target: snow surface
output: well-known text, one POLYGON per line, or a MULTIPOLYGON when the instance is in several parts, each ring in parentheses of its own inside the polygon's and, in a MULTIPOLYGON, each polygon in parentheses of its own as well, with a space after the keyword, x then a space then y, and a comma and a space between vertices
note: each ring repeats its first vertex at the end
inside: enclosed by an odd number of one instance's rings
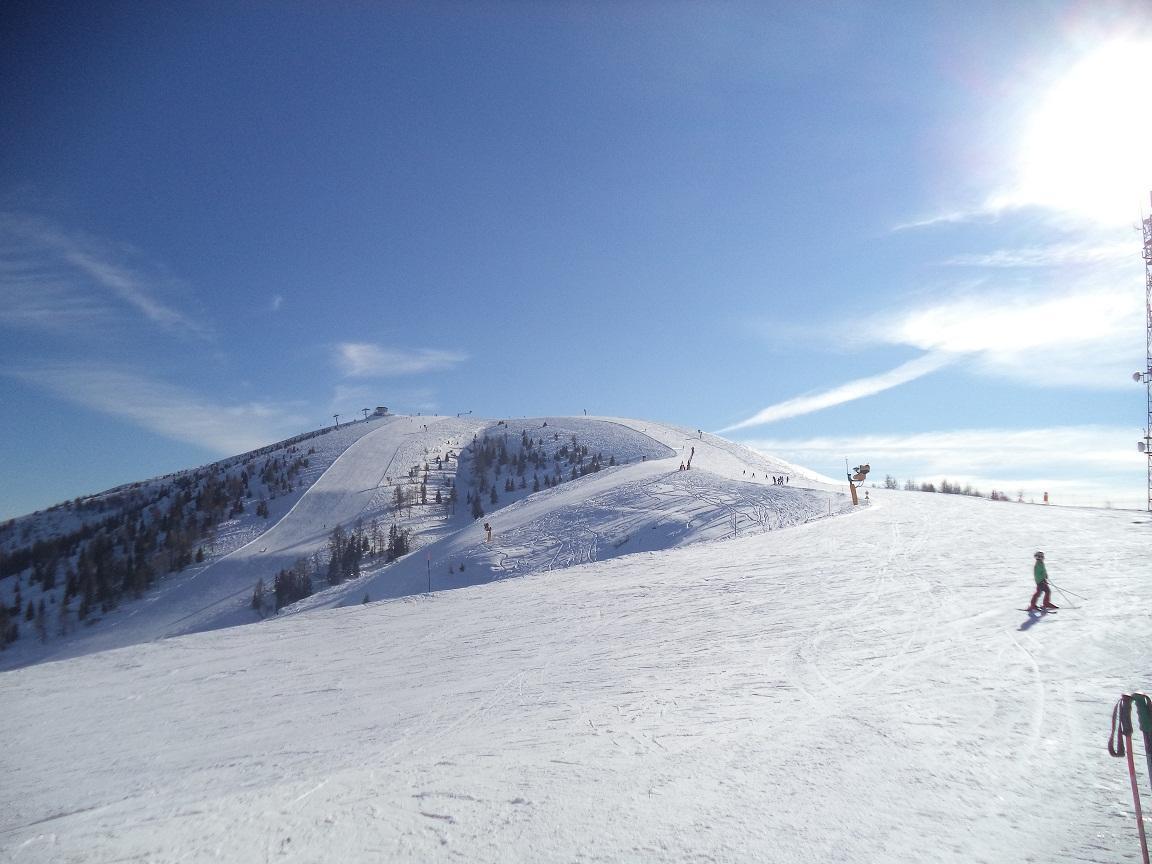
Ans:
MULTIPOLYGON (((205 563, 165 577, 138 602, 126 597, 118 608, 96 616, 64 637, 55 634, 45 643, 26 636, 0 653, 0 669, 80 655, 178 635, 260 621, 250 602, 258 579, 270 592, 276 573, 316 554, 324 562, 331 531, 339 524, 347 531, 359 523, 397 524, 413 531, 413 546, 422 553, 385 569, 382 560, 365 562, 365 577, 306 600, 298 609, 397 597, 437 589, 458 587, 625 554, 780 527, 841 512, 847 507, 845 494, 826 490, 825 479, 709 434, 655 423, 607 418, 538 418, 506 421, 445 417, 394 416, 348 425, 308 440, 309 466, 299 479, 298 492, 271 500, 272 521, 247 514, 219 525, 205 563), (575 441, 622 464, 534 495, 528 490, 502 493, 494 543, 479 542, 484 534, 463 500, 469 487, 467 445, 486 436, 502 439, 517 452, 522 431, 548 438, 547 450, 575 441), (454 516, 432 503, 395 513, 392 496, 400 484, 414 494, 406 475, 440 456, 446 462, 430 478, 446 493, 449 481, 459 483, 460 503, 454 516), (772 485, 769 475, 789 473, 795 483, 808 482, 819 489, 784 488, 772 485), (696 449, 695 471, 676 470, 696 449), (463 476, 456 477, 457 455, 464 459, 463 476)), ((43 534, 40 522, 27 516, 20 533, 43 534)))
MULTIPOLYGON (((844 495, 793 475, 794 488, 773 486, 763 472, 780 464, 713 437, 651 424, 571 419, 636 446, 641 432, 673 455, 633 462, 518 500, 488 516, 496 531, 489 545, 474 524, 442 523, 438 537, 406 559, 304 601, 294 614, 0 673, 0 698, 7 736, 0 767, 0 859, 27 862, 197 861, 558 861, 1111 862, 1140 860, 1126 765, 1106 752, 1111 705, 1121 693, 1150 689, 1149 518, 1133 511, 1052 508, 935 494, 870 489, 871 503, 836 519, 844 495), (1032 619, 1021 611, 1031 592, 1031 554, 1045 548, 1053 582, 1076 593, 1058 614, 1032 619), (466 559, 482 584, 360 605, 362 594, 403 593, 420 575, 466 559), (691 445, 698 448, 692 472, 675 470, 691 445)), ((419 418, 409 438, 365 435, 312 486, 292 512, 253 546, 296 555, 307 524, 372 507, 391 452, 402 467, 409 452, 468 432, 419 418), (365 463, 376 472, 340 479, 340 471, 365 463)), ((220 601, 196 606, 198 626, 216 626, 233 611, 219 576, 220 601)), ((179 603, 163 601, 164 628, 179 603)))

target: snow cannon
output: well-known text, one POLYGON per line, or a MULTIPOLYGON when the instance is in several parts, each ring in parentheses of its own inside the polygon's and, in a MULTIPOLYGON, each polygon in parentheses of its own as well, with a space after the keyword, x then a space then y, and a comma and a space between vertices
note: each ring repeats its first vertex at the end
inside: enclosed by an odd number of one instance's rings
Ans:
POLYGON ((862 484, 865 481, 870 470, 870 464, 865 463, 855 467, 848 475, 849 484, 853 506, 859 505, 859 499, 857 493, 858 484, 862 484))

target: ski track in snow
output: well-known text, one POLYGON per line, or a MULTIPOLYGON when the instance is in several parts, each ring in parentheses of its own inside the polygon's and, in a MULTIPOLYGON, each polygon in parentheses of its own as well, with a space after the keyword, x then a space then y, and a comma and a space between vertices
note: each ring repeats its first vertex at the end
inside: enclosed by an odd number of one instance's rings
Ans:
MULTIPOLYGON (((494 543, 446 524, 425 553, 516 578, 338 610, 365 590, 420 581, 420 552, 339 592, 324 592, 309 612, 1 673, 0 696, 11 737, 0 764, 0 857, 20 862, 203 861, 453 861, 1126 862, 1139 861, 1126 767, 1105 750, 1110 707, 1120 693, 1149 689, 1148 531, 1122 511, 1035 507, 952 496, 880 490, 850 518, 827 518, 831 491, 752 484, 739 452, 661 426, 645 431, 680 457, 692 445, 704 470, 678 471, 659 461, 625 465, 520 501, 497 513, 494 543), (1016 610, 1031 591, 1031 550, 1048 548, 1052 579, 1092 599, 1037 621, 1016 610)), ((378 482, 359 487, 370 506, 387 505, 378 482)), ((398 448, 392 464, 405 468, 413 451, 398 448)))

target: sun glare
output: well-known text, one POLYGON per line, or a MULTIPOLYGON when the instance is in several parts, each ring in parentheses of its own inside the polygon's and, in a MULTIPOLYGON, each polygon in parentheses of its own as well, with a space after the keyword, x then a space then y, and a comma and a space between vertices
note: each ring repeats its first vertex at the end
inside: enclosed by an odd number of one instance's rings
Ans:
POLYGON ((996 203, 1002 206, 1038 205, 1071 212, 1103 222, 1124 222, 1133 220, 1152 185, 1152 112, 1148 96, 1152 93, 1152 40, 1110 42, 1074 64, 1065 75, 1038 98, 1026 123, 1019 147, 1016 189, 996 203))

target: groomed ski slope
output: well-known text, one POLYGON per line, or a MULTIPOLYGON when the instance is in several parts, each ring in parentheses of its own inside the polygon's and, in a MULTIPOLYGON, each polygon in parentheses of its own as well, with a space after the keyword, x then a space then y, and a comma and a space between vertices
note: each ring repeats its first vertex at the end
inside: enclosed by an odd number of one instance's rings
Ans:
POLYGON ((1110 708, 1120 693, 1151 688, 1147 514, 1023 505, 944 495, 874 490, 871 505, 850 516, 393 601, 325 610, 0 673, 7 736, 0 789, 0 858, 22 862, 207 861, 632 862, 1132 862, 1140 860, 1126 766, 1106 753, 1110 708), (1053 582, 1089 598, 1036 621, 1019 611, 1031 591, 1031 554, 1044 548, 1053 582))
POLYGON ((434 589, 462 587, 578 563, 781 527, 844 512, 847 496, 821 482, 826 480, 712 435, 662 424, 615 418, 535 418, 504 421, 434 416, 392 416, 349 425, 310 440, 310 473, 300 491, 272 502, 274 518, 267 521, 248 516, 222 528, 205 563, 166 576, 139 601, 128 601, 62 638, 21 640, 0 654, 0 668, 13 668, 47 659, 61 659, 184 634, 259 622, 250 602, 258 579, 271 591, 276 573, 316 554, 324 566, 331 530, 379 521, 385 533, 393 521, 413 532, 414 555, 390 568, 381 559, 365 562, 365 577, 307 599, 298 610, 398 597, 434 589), (522 431, 548 438, 553 449, 573 437, 596 453, 612 454, 621 464, 538 493, 503 494, 500 507, 484 504, 497 528, 490 544, 464 501, 471 473, 456 478, 456 459, 475 438, 501 437, 516 449, 522 431), (392 496, 411 470, 439 457, 447 458, 443 470, 435 471, 434 482, 457 482, 461 501, 454 516, 433 503, 396 514, 392 496), (769 473, 796 475, 789 489, 772 486, 769 473), (696 448, 695 470, 680 473, 677 465, 691 456, 696 448))
MULTIPOLYGON (((613 453, 621 464, 534 494, 523 493, 479 519, 472 519, 462 502, 454 519, 416 521, 415 553, 388 567, 370 566, 365 577, 313 595, 289 609, 288 613, 338 605, 360 604, 365 596, 375 600, 478 584, 605 559, 775 530, 843 514, 852 509, 846 492, 825 478, 712 435, 662 424, 617 418, 576 418, 566 417, 490 423, 477 436, 504 437, 516 448, 521 431, 589 444, 591 452, 613 453), (775 477, 788 478, 788 485, 773 483, 775 477), (483 525, 493 526, 489 539, 483 525)), ((456 481, 463 500, 471 477, 466 458, 456 481)))

